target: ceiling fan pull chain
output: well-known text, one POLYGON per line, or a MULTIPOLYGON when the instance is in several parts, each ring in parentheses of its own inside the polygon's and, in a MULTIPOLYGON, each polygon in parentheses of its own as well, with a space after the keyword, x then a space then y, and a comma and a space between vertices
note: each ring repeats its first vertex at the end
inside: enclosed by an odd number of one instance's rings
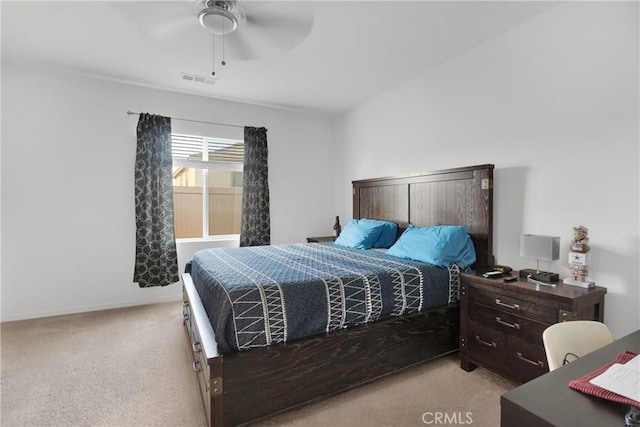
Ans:
POLYGON ((222 22, 222 29, 223 27, 222 36, 222 61, 221 63, 224 67, 226 65, 225 58, 225 19, 223 19, 222 22))
POLYGON ((214 76, 215 76, 215 36, 212 32, 212 71, 211 75, 214 76))

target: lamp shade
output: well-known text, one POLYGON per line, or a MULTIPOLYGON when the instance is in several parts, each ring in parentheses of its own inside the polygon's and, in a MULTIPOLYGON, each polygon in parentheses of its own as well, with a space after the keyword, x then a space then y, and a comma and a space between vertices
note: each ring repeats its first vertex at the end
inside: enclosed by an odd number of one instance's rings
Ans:
POLYGON ((524 234, 521 236, 520 255, 523 257, 535 258, 541 260, 551 261, 559 259, 559 255, 560 237, 540 235, 524 234))

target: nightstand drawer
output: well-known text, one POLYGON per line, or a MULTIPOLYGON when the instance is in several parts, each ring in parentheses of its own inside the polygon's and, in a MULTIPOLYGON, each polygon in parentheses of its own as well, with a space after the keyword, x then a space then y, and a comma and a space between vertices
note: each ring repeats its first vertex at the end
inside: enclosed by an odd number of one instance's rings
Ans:
POLYGON ((478 305, 474 305, 469 311, 469 318, 475 322, 497 330, 509 335, 515 336, 526 340, 536 344, 542 345, 542 333, 549 325, 530 320, 523 317, 501 311, 478 305))
POLYGON ((493 329, 485 327, 470 320, 469 325, 468 335, 462 338, 463 340, 462 345, 465 349, 469 357, 488 366, 497 368, 503 366, 506 362, 506 344, 504 334, 493 329))
POLYGON ((555 307, 550 304, 540 304, 535 301, 517 298, 507 295, 494 293, 471 286, 468 288, 470 302, 492 308, 507 313, 515 314, 542 322, 552 324, 557 322, 557 312, 555 307))
POLYGON ((525 382, 544 374, 548 372, 548 367, 546 361, 546 357, 543 345, 535 345, 514 337, 509 337, 507 345, 508 349, 508 364, 513 378, 525 382))

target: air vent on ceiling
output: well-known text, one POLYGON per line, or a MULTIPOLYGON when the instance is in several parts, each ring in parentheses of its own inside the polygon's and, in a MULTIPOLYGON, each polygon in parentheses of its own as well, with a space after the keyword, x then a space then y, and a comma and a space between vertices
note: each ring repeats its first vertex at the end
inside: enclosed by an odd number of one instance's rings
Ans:
POLYGON ((208 77, 202 76, 186 73, 181 73, 184 80, 191 81, 196 83, 200 83, 214 85, 217 79, 212 78, 208 77))

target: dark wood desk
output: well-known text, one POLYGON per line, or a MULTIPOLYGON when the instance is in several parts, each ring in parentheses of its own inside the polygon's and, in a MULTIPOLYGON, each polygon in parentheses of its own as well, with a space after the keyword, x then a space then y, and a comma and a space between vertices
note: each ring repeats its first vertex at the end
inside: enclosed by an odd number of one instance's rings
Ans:
POLYGON ((568 383, 598 369, 614 360, 618 354, 627 350, 640 353, 640 331, 637 331, 612 343, 573 362, 505 393, 501 397, 501 427, 550 426, 566 427, 581 426, 625 426, 624 416, 630 409, 629 405, 619 404, 582 393, 568 387, 568 383))

